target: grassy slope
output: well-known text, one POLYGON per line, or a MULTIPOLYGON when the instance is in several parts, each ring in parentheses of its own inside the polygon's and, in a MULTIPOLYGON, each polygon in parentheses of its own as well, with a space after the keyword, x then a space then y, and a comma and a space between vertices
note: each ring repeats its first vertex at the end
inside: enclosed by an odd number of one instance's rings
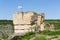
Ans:
MULTIPOLYGON (((60 20, 45 20, 45 24, 46 23, 54 24, 56 29, 60 29, 60 20)), ((4 25, 9 24, 13 25, 13 21, 11 20, 0 20, 0 25, 4 25)), ((45 32, 45 31, 41 33, 43 34, 54 35, 58 33, 60 36, 60 31, 58 32, 53 32, 47 31, 45 32)), ((20 40, 25 40, 26 38, 26 40, 30 38, 30 36, 26 37, 28 36, 25 37, 20 40)), ((39 37, 38 39, 42 39, 42 40, 44 39, 39 37)), ((20 39, 19 37, 18 40, 20 39)), ((36 40, 36 39, 35 38, 35 40, 36 40)))
POLYGON ((56 29, 60 29, 60 20, 45 20, 45 24, 46 23, 54 24, 55 28, 56 29))

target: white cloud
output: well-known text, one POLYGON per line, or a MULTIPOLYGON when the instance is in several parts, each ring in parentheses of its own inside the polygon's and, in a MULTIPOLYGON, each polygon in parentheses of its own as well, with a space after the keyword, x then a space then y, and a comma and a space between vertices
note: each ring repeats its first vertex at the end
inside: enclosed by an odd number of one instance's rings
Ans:
POLYGON ((18 6, 18 9, 22 9, 23 7, 22 6, 18 6))

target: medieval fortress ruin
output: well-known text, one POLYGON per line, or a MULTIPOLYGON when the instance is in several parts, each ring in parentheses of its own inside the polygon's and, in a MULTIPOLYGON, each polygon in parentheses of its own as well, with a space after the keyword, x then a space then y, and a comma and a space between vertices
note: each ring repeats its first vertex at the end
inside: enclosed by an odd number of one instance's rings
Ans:
POLYGON ((44 13, 40 13, 30 12, 17 12, 13 14, 13 19, 14 29, 14 33, 12 30, 12 26, 10 25, 3 25, 5 26, 1 25, 0 26, 2 30, 0 30, 0 39, 2 36, 2 34, 7 35, 8 35, 8 40, 9 40, 15 37, 16 36, 20 36, 24 35, 28 32, 40 32, 46 30, 54 31, 54 25, 50 25, 50 23, 47 27, 45 21, 44 22, 45 18, 45 17, 44 13))
POLYGON ((13 14, 13 18, 14 28, 14 30, 15 28, 14 33, 24 33, 32 31, 36 31, 34 29, 34 27, 39 27, 39 30, 43 31, 44 29, 44 13, 40 14, 39 14, 32 12, 20 12, 13 14), (32 29, 32 30, 31 31, 31 29, 32 29))
MULTIPOLYGON (((37 31, 37 32, 41 31, 46 30, 44 21, 45 17, 44 13, 38 13, 38 14, 34 12, 18 12, 13 14, 13 19, 14 29, 14 33, 17 34, 25 33, 33 31, 33 32, 37 31)), ((51 27, 50 31, 52 29, 51 27)))

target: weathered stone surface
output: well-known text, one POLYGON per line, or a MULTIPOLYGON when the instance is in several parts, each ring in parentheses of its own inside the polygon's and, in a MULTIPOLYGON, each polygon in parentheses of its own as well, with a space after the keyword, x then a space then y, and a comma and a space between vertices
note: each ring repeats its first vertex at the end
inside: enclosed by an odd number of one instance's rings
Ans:
POLYGON ((30 12, 25 13, 27 12, 20 12, 18 13, 13 14, 13 21, 14 19, 13 23, 16 24, 31 24, 31 18, 33 17, 30 17, 34 15, 34 13, 30 12))
POLYGON ((55 31, 54 25, 52 24, 50 24, 50 31, 55 31))
POLYGON ((44 23, 43 25, 44 21, 44 14, 38 14, 34 12, 19 12, 14 14, 13 13, 13 18, 14 28, 14 30, 15 28, 14 33, 24 33, 30 31, 28 30, 32 30, 30 29, 35 27, 32 26, 35 25, 36 29, 38 27, 39 28, 38 31, 39 29, 44 30, 44 23))
POLYGON ((41 32, 42 31, 45 30, 45 24, 43 22, 40 27, 41 32))
POLYGON ((0 27, 0 38, 4 36, 7 37, 5 36, 10 36, 13 32, 12 25, 8 24, 6 25, 0 25, 1 29, 0 27))

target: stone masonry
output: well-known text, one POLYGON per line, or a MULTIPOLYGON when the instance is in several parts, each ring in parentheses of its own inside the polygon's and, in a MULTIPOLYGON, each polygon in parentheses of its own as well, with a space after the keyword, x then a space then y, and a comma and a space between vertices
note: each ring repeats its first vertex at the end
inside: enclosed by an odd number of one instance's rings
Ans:
POLYGON ((14 33, 8 37, 8 40, 10 40, 14 38, 16 36, 23 36, 28 32, 37 32, 47 30, 51 30, 52 32, 54 28, 53 25, 49 26, 51 25, 47 26, 46 25, 44 21, 45 18, 44 13, 40 13, 30 12, 17 12, 13 14, 13 19, 14 29, 14 33), (47 28, 46 29, 46 27, 47 27, 47 28))
MULTIPOLYGON (((17 34, 23 33, 30 32, 31 30, 31 28, 38 27, 42 32, 44 29, 44 13, 38 14, 34 12, 16 12, 18 13, 14 13, 13 16, 14 29, 14 33, 17 34)), ((31 31, 35 31, 34 29, 31 31)))

